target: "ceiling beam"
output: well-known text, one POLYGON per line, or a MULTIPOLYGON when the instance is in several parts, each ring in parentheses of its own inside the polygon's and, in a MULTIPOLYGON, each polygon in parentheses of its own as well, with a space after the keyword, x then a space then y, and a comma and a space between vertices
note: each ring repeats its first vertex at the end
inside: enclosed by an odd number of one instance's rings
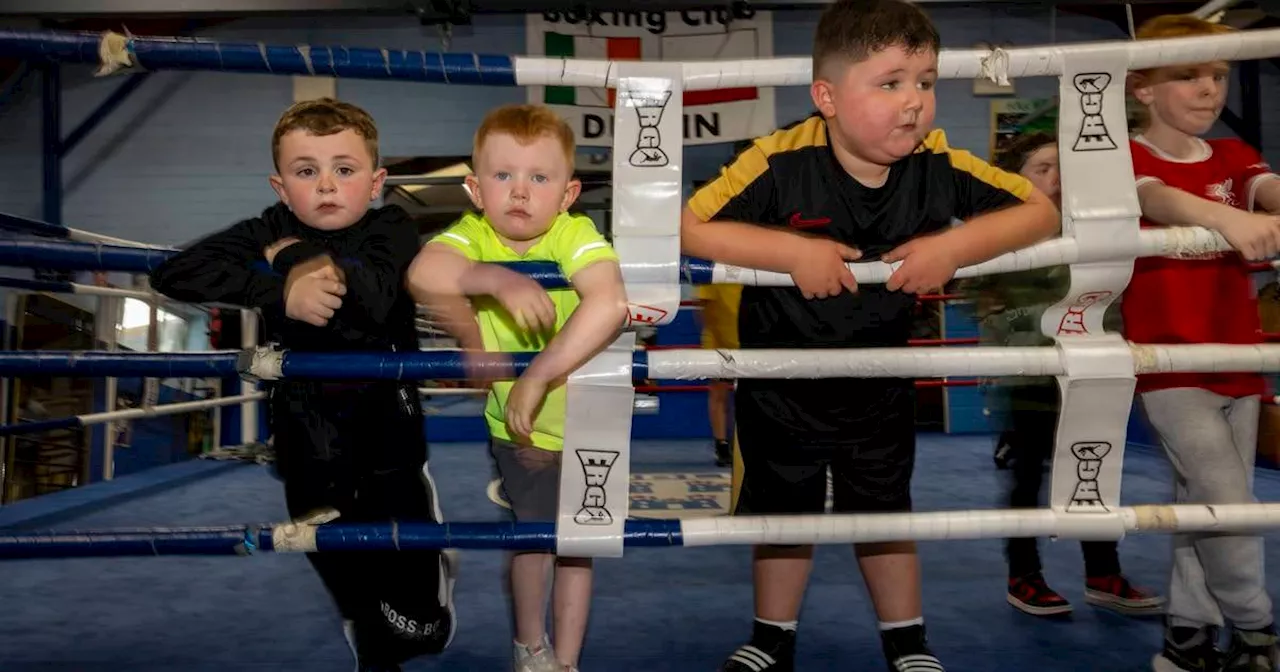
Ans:
POLYGON ((246 16, 270 14, 359 13, 377 12, 412 13, 413 4, 405 0, 186 0, 180 3, 169 0, 42 0, 35 2, 28 0, 0 0, 0 16, 35 16, 54 19, 79 17, 140 15, 155 16, 246 16))

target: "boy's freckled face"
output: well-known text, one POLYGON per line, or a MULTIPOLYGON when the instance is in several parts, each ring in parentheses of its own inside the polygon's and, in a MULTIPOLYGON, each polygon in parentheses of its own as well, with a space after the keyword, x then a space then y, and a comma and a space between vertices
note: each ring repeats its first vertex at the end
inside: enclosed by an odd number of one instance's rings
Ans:
POLYGON ((320 137, 300 128, 288 133, 280 138, 278 175, 272 176, 271 183, 280 198, 304 224, 312 228, 328 231, 340 230, 356 223, 365 215, 371 202, 380 195, 386 171, 375 167, 373 158, 364 139, 351 129, 320 137))
POLYGON ((571 169, 563 148, 556 138, 546 135, 524 142, 509 133, 494 133, 485 139, 476 158, 475 175, 467 177, 473 203, 483 211, 495 231, 507 241, 528 241, 543 235, 551 226, 560 212, 568 208, 576 196, 577 184, 572 178, 571 169))
POLYGON ((1134 92, 1135 97, 1148 108, 1153 123, 1171 127, 1187 135, 1200 136, 1210 131, 1224 108, 1229 87, 1230 67, 1228 63, 1220 61, 1203 64, 1158 68, 1142 76, 1134 92))

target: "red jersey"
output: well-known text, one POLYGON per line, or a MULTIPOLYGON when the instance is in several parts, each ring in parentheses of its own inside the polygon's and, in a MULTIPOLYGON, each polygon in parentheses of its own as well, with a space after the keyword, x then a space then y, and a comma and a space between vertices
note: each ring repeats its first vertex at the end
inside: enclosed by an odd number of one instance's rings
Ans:
MULTIPOLYGON (((1255 344, 1261 342, 1258 303, 1251 276, 1242 257, 1235 251, 1193 256, 1146 257, 1135 260, 1133 278, 1123 296, 1122 307, 1126 337, 1137 344, 1255 344)), ((1173 159, 1139 137, 1130 142, 1137 185, 1153 181, 1241 209, 1251 209, 1253 190, 1261 179, 1276 177, 1257 151, 1238 139, 1202 140, 1202 154, 1192 159, 1173 159)), ((1264 393, 1266 383, 1258 373, 1174 373, 1138 376, 1137 392, 1180 387, 1203 388, 1225 396, 1238 397, 1264 393)), ((1142 219, 1141 228, 1154 228, 1162 225, 1142 219)))

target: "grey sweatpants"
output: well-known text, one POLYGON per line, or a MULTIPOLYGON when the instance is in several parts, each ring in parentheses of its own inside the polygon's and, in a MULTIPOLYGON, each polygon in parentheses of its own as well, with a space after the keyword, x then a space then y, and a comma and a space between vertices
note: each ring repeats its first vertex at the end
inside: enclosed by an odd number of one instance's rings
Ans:
MULTIPOLYGON (((1175 388, 1142 393, 1141 404, 1175 471, 1174 503, 1221 504, 1254 503, 1253 481, 1260 403, 1259 396, 1231 398, 1200 388, 1175 388)), ((1273 622, 1271 599, 1266 592, 1262 541, 1258 536, 1233 534, 1174 534, 1173 539, 1173 564, 1167 609, 1170 626, 1225 626, 1224 620, 1240 629, 1264 628, 1273 622)))

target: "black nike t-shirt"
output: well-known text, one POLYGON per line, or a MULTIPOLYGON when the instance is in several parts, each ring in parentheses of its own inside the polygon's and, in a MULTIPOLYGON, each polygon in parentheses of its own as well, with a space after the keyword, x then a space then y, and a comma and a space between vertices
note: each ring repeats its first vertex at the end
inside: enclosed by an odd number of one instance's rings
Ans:
MULTIPOLYGON (((870 261, 911 239, 945 229, 954 221, 1023 202, 1033 190, 1027 179, 992 167, 967 151, 949 148, 942 130, 931 131, 914 153, 892 164, 885 185, 872 189, 857 182, 841 167, 831 148, 825 119, 815 116, 755 141, 691 198, 689 206, 700 219, 736 221, 827 237, 861 250, 865 261, 870 261)), ((742 348, 836 348, 906 346, 911 328, 917 297, 875 284, 823 299, 805 299, 795 287, 743 287, 739 317, 739 336, 742 348)), ((854 425, 867 422, 862 411, 868 395, 909 394, 911 379, 743 380, 739 384, 739 433, 744 415, 750 415, 756 431, 790 435, 806 442, 843 443, 857 440, 854 425)))

